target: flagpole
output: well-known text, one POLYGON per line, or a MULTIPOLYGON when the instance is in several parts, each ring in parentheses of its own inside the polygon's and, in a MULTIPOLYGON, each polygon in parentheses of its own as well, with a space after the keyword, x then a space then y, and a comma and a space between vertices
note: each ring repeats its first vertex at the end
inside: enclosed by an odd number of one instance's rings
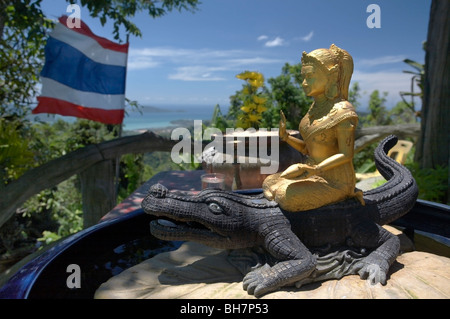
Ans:
MULTIPOLYGON (((117 201, 119 189, 120 183, 119 173, 120 173, 120 156, 116 157, 116 170, 115 174, 116 184, 116 192, 115 197, 117 201)), ((125 75, 125 83, 124 88, 125 86, 124 95, 124 113, 125 111, 125 107, 126 89, 126 85, 127 73, 128 67, 127 69, 128 61, 128 52, 127 55, 125 70, 126 70, 125 75)), ((118 138, 122 138, 123 123, 123 119, 119 126, 118 138)), ((127 34, 126 38, 126 42, 129 46, 129 34, 127 34)))
MULTIPOLYGON (((127 54, 126 64, 125 68, 126 72, 125 73, 125 77, 124 82, 125 80, 124 88, 125 86, 124 95, 126 99, 126 84, 128 67, 128 52, 127 54)), ((123 119, 119 127, 119 137, 118 135, 119 139, 122 135, 123 123, 123 119)), ((128 50, 129 48, 129 32, 126 37, 126 42, 128 45, 128 50)), ((124 112, 125 110, 125 99, 124 100, 124 112)))

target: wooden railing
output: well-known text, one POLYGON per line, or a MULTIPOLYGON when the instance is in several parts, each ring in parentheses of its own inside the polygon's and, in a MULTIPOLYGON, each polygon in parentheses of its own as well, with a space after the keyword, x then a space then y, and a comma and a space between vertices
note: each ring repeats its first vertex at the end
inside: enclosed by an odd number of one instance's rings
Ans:
MULTIPOLYGON (((101 143, 90 145, 72 152, 28 171, 16 180, 8 184, 2 191, 0 195, 0 227, 31 197, 43 190, 53 187, 76 174, 80 174, 83 206, 83 218, 85 227, 95 224, 116 205, 114 162, 124 154, 133 153, 144 153, 157 151, 170 152, 177 142, 157 135, 152 132, 148 131, 142 134, 124 137, 101 143)), ((417 137, 420 129, 418 125, 405 124, 401 125, 363 128, 356 130, 356 136, 355 151, 358 152, 366 146, 379 140, 390 134, 394 134, 401 138, 409 136, 417 137)))
POLYGON ((43 190, 50 188, 58 184, 76 174, 80 174, 83 205, 84 226, 88 226, 98 222, 102 216, 115 206, 115 183, 114 162, 122 155, 130 153, 142 153, 158 151, 170 152, 175 142, 157 135, 151 132, 146 132, 142 134, 124 137, 97 144, 90 145, 67 154, 28 171, 16 180, 10 183, 2 190, 0 198, 0 226, 4 224, 27 199, 43 190))

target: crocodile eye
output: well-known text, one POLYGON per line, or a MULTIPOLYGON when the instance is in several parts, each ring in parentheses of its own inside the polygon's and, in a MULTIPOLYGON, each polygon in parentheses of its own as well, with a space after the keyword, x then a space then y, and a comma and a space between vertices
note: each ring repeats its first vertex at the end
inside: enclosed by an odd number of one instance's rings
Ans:
POLYGON ((208 204, 208 208, 211 209, 209 210, 215 214, 219 214, 223 212, 223 210, 221 206, 215 202, 212 202, 208 204))

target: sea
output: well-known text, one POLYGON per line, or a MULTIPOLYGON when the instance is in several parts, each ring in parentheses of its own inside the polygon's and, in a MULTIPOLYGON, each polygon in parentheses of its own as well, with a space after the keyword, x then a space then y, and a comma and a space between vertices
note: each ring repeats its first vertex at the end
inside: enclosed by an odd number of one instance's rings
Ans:
POLYGON ((134 131, 152 129, 159 129, 171 127, 185 127, 193 124, 193 120, 200 120, 205 122, 211 121, 214 110, 214 106, 204 106, 189 105, 185 106, 145 106, 137 110, 127 111, 123 123, 123 131, 134 131))
MULTIPOLYGON (((193 125, 193 120, 200 120, 205 124, 211 121, 215 106, 203 105, 165 105, 163 106, 142 106, 137 109, 127 110, 123 122, 123 131, 134 131, 172 129, 178 127, 189 127, 193 125)), ((74 117, 41 113, 43 114, 29 115, 31 121, 53 122, 59 119, 72 123, 77 119, 74 117)))

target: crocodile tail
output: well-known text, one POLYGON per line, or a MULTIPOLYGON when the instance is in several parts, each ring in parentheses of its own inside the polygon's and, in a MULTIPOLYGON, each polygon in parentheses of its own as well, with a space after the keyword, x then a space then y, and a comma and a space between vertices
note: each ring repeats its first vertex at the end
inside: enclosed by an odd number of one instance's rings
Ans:
POLYGON ((364 198, 365 202, 374 208, 372 212, 374 220, 380 225, 388 224, 404 215, 412 209, 416 201, 418 194, 418 187, 410 171, 404 166, 387 156, 389 150, 396 144, 398 140, 396 136, 390 135, 383 140, 375 150, 375 163, 377 168, 380 173, 388 182, 374 189, 368 191, 364 193, 364 198))

